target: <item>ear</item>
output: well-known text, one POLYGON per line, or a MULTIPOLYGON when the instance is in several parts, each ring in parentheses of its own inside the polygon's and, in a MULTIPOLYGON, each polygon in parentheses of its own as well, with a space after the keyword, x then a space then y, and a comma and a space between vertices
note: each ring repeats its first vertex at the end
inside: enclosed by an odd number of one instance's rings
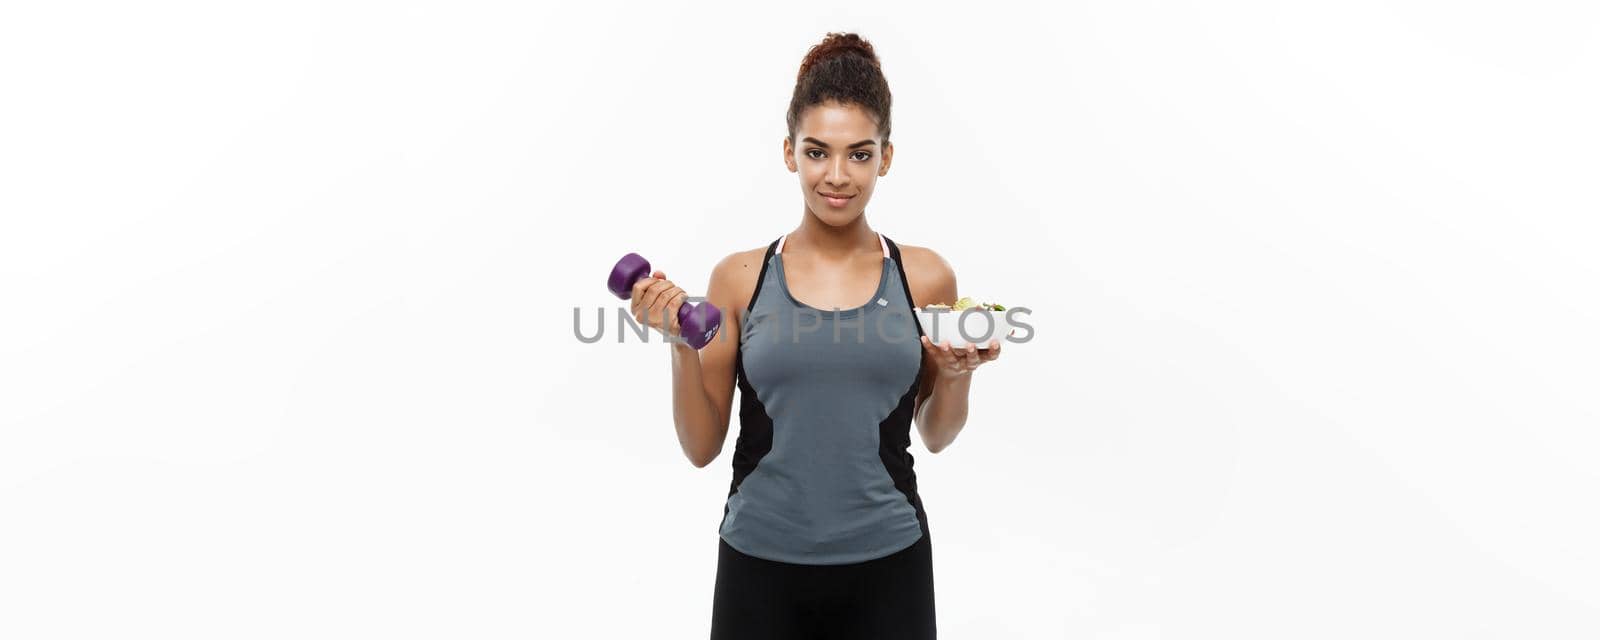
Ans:
POLYGON ((892 142, 885 142, 882 154, 882 162, 878 174, 880 177, 886 175, 891 165, 894 151, 894 147, 892 142))
POLYGON ((783 141, 784 162, 789 172, 796 173, 798 170, 794 157, 792 140, 786 137, 783 141))

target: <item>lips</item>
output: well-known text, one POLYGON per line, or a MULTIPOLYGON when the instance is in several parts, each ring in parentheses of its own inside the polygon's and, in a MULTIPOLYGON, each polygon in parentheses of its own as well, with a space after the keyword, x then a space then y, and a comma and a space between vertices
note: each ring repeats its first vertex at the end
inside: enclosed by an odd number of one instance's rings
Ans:
POLYGON ((846 205, 853 196, 849 195, 826 193, 828 192, 822 192, 821 194, 830 205, 836 207, 842 207, 846 205))

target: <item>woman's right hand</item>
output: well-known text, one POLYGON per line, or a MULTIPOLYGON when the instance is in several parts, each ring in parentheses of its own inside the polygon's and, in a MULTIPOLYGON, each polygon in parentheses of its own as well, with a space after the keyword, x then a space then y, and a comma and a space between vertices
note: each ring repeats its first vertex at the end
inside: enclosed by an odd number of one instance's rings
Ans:
POLYGON ((666 279, 664 271, 655 271, 650 278, 642 278, 632 286, 631 307, 633 316, 639 324, 655 328, 668 338, 680 335, 680 328, 677 318, 678 310, 687 297, 686 292, 671 281, 666 279))

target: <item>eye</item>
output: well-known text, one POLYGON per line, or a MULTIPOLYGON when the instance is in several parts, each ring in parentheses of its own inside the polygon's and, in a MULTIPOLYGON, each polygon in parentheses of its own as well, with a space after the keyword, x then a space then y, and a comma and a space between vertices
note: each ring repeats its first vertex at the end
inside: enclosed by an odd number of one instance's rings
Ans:
MULTIPOLYGON (((825 152, 816 148, 811 148, 804 151, 807 157, 813 159, 820 159, 825 156, 825 152)), ((859 161, 866 161, 872 158, 871 152, 863 151, 852 152, 851 156, 859 161)))

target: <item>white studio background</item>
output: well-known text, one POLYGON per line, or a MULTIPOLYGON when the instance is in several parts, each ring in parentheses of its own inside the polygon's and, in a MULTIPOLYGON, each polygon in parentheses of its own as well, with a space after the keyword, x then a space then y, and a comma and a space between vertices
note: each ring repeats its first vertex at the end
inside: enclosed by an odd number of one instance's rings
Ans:
POLYGON ((7 3, 0 13, 0 638, 706 638, 716 545, 736 428, 711 466, 695 469, 679 451, 671 421, 667 346, 632 342, 579 343, 571 310, 617 309, 601 278, 621 254, 635 250, 698 293, 721 256, 767 243, 800 222, 799 182, 780 163, 783 115, 801 56, 828 31, 857 31, 877 46, 895 95, 896 162, 869 207, 869 221, 893 239, 937 249, 957 268, 962 293, 1032 308, 1036 336, 975 375, 970 423, 947 452, 913 448, 933 531, 941 638, 1592 638, 1600 633, 1600 471, 1599 262, 1600 14, 1591 2, 1043 2, 1008 6, 836 3, 773 6, 565 3, 7 3))

